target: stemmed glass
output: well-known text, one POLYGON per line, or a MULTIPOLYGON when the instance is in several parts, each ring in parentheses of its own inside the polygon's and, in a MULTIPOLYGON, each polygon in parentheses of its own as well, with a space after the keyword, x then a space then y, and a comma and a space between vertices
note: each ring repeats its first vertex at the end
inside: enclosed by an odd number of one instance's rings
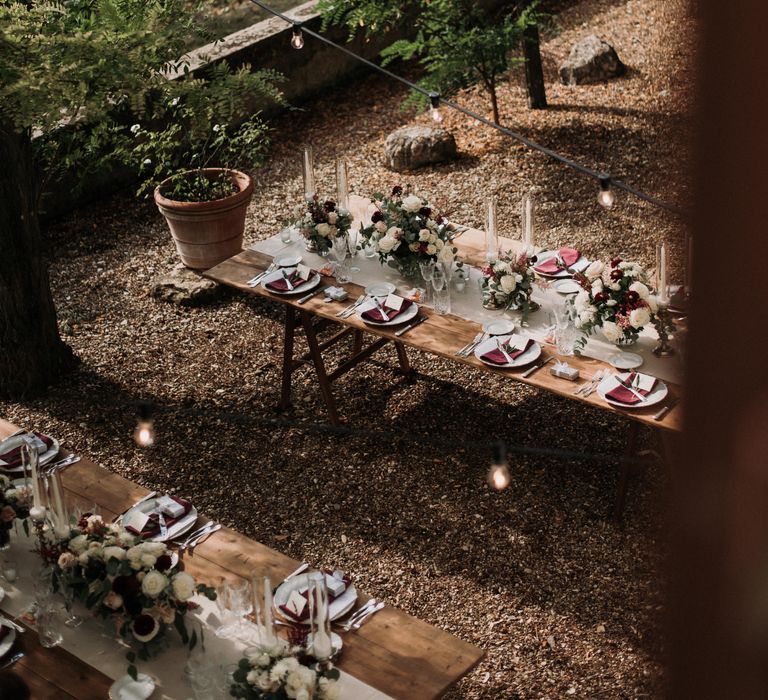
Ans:
POLYGON ((346 239, 349 253, 352 264, 348 271, 352 274, 360 272, 360 268, 354 265, 354 259, 357 255, 357 251, 359 236, 359 232, 351 227, 346 234, 346 239))
POLYGON ((217 592, 217 603, 222 619, 222 625, 216 630, 216 635, 222 638, 230 638, 243 635, 245 631, 244 618, 253 611, 253 594, 250 581, 243 579, 234 582, 225 580, 217 592))
POLYGON ((443 315, 450 313, 450 289, 448 283, 448 279, 444 270, 441 266, 436 266, 433 271, 431 282, 434 289, 434 309, 438 314, 443 315))
POLYGON ((436 267, 434 261, 429 260, 425 262, 419 262, 420 271, 425 283, 425 294, 424 305, 432 305, 432 294, 431 283, 436 267))
POLYGON ((338 284, 346 283, 350 281, 349 275, 349 271, 346 260, 349 253, 348 244, 346 236, 337 236, 333 241, 333 249, 336 260, 336 264, 335 277, 338 284))

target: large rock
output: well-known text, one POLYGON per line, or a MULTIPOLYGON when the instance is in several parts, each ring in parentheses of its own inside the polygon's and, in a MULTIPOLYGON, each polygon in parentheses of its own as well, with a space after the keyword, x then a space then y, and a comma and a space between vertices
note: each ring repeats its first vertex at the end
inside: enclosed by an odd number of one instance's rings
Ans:
POLYGON ((401 128, 389 134, 385 141, 385 162, 391 169, 399 172, 416 169, 424 165, 452 160, 456 157, 456 144, 453 135, 444 129, 424 126, 411 126, 401 128))
POLYGON ((590 35, 575 44, 565 62, 559 68, 560 77, 563 84, 572 85, 599 83, 624 74, 627 67, 622 63, 613 47, 604 40, 595 35, 590 35))
POLYGON ((217 298, 221 290, 220 284, 204 278, 198 273, 179 263, 170 272, 152 279, 150 293, 154 298, 184 306, 199 306, 217 298))

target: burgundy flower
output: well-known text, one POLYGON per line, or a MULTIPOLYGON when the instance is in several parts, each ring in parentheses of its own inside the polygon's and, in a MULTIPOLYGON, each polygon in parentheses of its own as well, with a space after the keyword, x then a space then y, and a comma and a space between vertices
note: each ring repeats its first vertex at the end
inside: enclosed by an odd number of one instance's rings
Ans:
POLYGON ((530 264, 532 265, 536 263, 538 259, 536 255, 532 255, 534 256, 530 256, 529 261, 530 264))
POLYGON ((604 302, 608 300, 608 295, 604 292, 600 292, 596 294, 594 298, 594 302, 598 304, 604 302))
POLYGON ((443 224, 445 220, 443 216, 441 215, 439 215, 435 220, 438 225, 439 225, 443 224))
POLYGON ((172 559, 169 555, 165 554, 157 558, 155 565, 155 568, 159 571, 164 572, 171 568, 172 564, 172 559))
POLYGON ((428 244, 425 242, 421 242, 419 245, 421 254, 422 253, 426 253, 427 252, 428 244))
POLYGON ((628 305, 635 306, 640 299, 639 294, 634 291, 628 291, 626 295, 626 300, 628 305))
POLYGON ((131 575, 127 576, 118 576, 113 580, 112 589, 117 593, 125 597, 129 595, 138 593, 140 589, 141 585, 138 579, 135 575, 131 575))
POLYGON ((371 220, 374 224, 380 221, 384 221, 384 215, 379 209, 372 214, 371 219, 371 220))
POLYGON ((138 596, 134 595, 127 596, 123 596, 123 604, 126 611, 131 617, 135 617, 141 613, 143 606, 138 596))
POLYGON ((402 186, 398 185, 392 188, 392 196, 398 196, 402 195, 403 191, 403 190, 402 186))
POLYGON ((152 616, 145 614, 139 616, 134 622, 134 629, 138 634, 145 635, 149 634, 155 628, 155 621, 152 616))
POLYGON ((618 269, 613 269, 611 272, 610 277, 612 281, 617 282, 621 279, 623 278, 624 274, 622 270, 618 269))
POLYGON ((611 260, 611 267, 615 268, 619 267, 618 266, 622 261, 622 259, 617 257, 611 260))
POLYGON ((336 207, 336 203, 335 202, 331 200, 326 200, 328 201, 325 201, 323 206, 325 211, 328 212, 335 211, 336 207))
POLYGON ((431 208, 427 207, 423 207, 419 210, 418 214, 423 217, 425 218, 429 218, 430 217, 432 212, 431 208))

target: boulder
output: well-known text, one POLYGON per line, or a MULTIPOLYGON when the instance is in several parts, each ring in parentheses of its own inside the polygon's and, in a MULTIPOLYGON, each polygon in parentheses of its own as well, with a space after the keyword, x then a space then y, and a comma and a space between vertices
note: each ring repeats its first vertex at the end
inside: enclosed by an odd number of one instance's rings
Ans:
POLYGON ((568 57, 559 69, 560 78, 562 83, 568 85, 576 85, 602 82, 625 73, 626 67, 621 61, 613 47, 604 40, 595 35, 590 35, 576 43, 572 48, 568 57))
POLYGON ((216 299, 219 295, 221 288, 219 284, 203 277, 198 273, 179 263, 171 271, 155 278, 151 281, 150 295, 158 299, 183 306, 199 306, 216 299))
POLYGON ((401 128, 389 134, 385 141, 385 162, 389 168, 398 172, 412 170, 430 164, 448 161, 456 158, 456 144, 453 135, 444 129, 424 126, 411 126, 401 128))

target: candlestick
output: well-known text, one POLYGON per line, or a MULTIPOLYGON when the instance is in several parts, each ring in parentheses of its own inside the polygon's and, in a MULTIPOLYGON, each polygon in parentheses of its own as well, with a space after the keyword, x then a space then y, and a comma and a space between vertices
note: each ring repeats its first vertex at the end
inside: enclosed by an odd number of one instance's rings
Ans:
POLYGON ((486 219, 485 232, 486 254, 486 260, 491 264, 496 263, 498 256, 497 210, 497 200, 494 195, 486 200, 486 219))
POLYGON ((30 468, 32 484, 33 507, 37 508, 41 508, 41 499, 39 482, 38 477, 38 453, 35 447, 25 440, 21 447, 21 452, 22 462, 28 465, 30 468))
POLYGON ((313 585, 310 589, 310 596, 315 597, 314 615, 312 627, 312 654, 318 661, 320 666, 326 666, 333 653, 330 631, 327 590, 323 574, 311 580, 313 585))
POLYGON ((526 252, 532 255, 534 248, 534 197, 533 193, 527 193, 522 200, 522 210, 521 214, 522 228, 522 240, 526 248, 526 252))
POLYGON ((313 151, 311 146, 305 146, 303 154, 303 177, 305 198, 311 200, 314 196, 316 192, 313 165, 314 167, 313 151))
POLYGON ((338 159, 336 162, 336 176, 337 202, 338 206, 343 208, 349 211, 349 197, 348 180, 347 165, 346 161, 342 159, 338 159))
POLYGON ((669 341, 669 333, 673 332, 675 328, 671 315, 668 309, 668 301, 663 301, 659 300, 658 308, 653 322, 658 334, 659 344, 651 351, 658 357, 668 357, 674 354, 675 352, 669 341))
POLYGON ((667 276, 667 266, 666 243, 662 241, 660 248, 660 256, 659 301, 661 303, 667 303, 669 299, 668 295, 667 276))
POLYGON ((272 608, 273 604, 271 582, 269 577, 264 577, 263 581, 264 585, 264 621, 267 637, 267 643, 274 643, 273 612, 272 608))
POLYGON ((57 472, 53 472, 50 476, 51 482, 51 489, 53 497, 53 516, 54 531, 57 537, 63 538, 68 534, 66 511, 64 507, 62 489, 61 491, 60 477, 57 472))

